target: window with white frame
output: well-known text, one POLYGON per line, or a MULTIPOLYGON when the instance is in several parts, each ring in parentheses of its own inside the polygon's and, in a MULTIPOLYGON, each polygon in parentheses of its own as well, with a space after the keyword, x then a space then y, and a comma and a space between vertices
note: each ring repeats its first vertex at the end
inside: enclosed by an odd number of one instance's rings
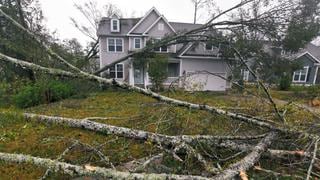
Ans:
POLYGON ((123 79, 124 75, 124 65, 122 64, 116 64, 115 66, 110 68, 110 78, 119 79, 123 79))
POLYGON ((141 49, 141 47, 142 39, 140 38, 134 38, 134 48, 137 49, 141 49))
POLYGON ((119 38, 109 38, 107 39, 108 47, 108 52, 123 52, 123 39, 119 38))
POLYGON ((306 66, 301 70, 295 71, 293 75, 293 82, 306 82, 307 80, 307 79, 309 68, 310 67, 306 66))
POLYGON ((180 64, 178 63, 170 63, 169 61, 168 66, 168 77, 179 77, 180 69, 180 64))
POLYGON ((244 69, 243 70, 242 68, 241 73, 243 76, 243 80, 245 81, 249 81, 249 74, 250 74, 248 70, 244 69))
POLYGON ((112 19, 111 22, 111 32, 119 32, 120 30, 120 23, 119 19, 112 19))
POLYGON ((206 43, 205 44, 205 50, 209 51, 213 51, 214 47, 212 44, 206 43))
MULTIPOLYGON (((154 51, 157 52, 168 52, 168 47, 164 45, 163 46, 154 48, 154 51)), ((154 42, 157 43, 155 42, 162 40, 160 39, 155 39, 154 42)))

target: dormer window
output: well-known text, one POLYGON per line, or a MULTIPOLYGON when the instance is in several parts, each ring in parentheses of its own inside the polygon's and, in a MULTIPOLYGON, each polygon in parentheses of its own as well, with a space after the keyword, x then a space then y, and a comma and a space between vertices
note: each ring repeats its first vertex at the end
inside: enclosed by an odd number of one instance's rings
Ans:
POLYGON ((120 32, 120 23, 119 19, 112 19, 111 22, 111 32, 120 32))

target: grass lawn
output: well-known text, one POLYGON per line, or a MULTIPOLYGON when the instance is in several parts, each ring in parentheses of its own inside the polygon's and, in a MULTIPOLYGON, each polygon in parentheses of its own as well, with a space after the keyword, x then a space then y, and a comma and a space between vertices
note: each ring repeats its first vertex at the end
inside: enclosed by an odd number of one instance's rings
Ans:
MULTIPOLYGON (((221 135, 251 135, 264 132, 258 128, 224 117, 212 114, 202 111, 196 111, 185 108, 177 107, 161 103, 153 99, 137 93, 120 90, 109 90, 104 92, 93 94, 84 99, 68 99, 63 101, 22 110, 21 111, 49 115, 77 118, 98 117, 113 117, 109 120, 99 120, 98 122, 171 135, 192 134, 221 135)), ((116 166, 128 161, 145 157, 149 155, 157 153, 158 149, 148 142, 142 142, 108 136, 87 131, 65 127, 35 123, 36 122, 27 122, 16 113, 0 113, 0 152, 17 153, 29 154, 35 156, 54 159, 58 157, 64 150, 72 144, 73 140, 78 140, 96 147, 102 144, 101 150, 116 166)), ((165 93, 162 94, 172 97, 197 103, 215 106, 233 111, 248 113, 257 116, 262 116, 267 113, 269 116, 272 111, 271 107, 267 105, 257 98, 247 97, 240 94, 210 93, 189 93, 185 92, 171 93, 165 93)), ((25 164, 21 165, 11 164, 0 162, 0 179, 36 179, 42 177, 46 169, 44 169, 25 164)), ((90 161, 91 165, 105 166, 93 152, 85 152, 81 149, 76 149, 65 158, 65 161, 75 164, 81 164, 90 161)), ((300 111, 290 108, 287 113, 287 120, 293 124, 303 121, 311 121, 310 115, 305 112, 300 111)), ((172 166, 181 166, 181 170, 187 170, 191 172, 195 169, 187 164, 179 164, 173 163, 172 166)), ((67 177, 62 174, 56 174, 50 177, 57 178, 67 177)), ((16 111, 16 109, 1 109, 2 112, 11 112, 16 111)))

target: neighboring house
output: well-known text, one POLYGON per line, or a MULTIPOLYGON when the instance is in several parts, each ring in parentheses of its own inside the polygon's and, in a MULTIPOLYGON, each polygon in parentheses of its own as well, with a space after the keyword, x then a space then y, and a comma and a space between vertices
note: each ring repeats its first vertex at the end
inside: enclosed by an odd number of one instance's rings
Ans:
MULTIPOLYGON (((293 54, 289 52, 284 51, 281 47, 272 45, 268 42, 265 42, 263 49, 263 50, 271 55, 281 56, 292 60, 293 61, 299 61, 303 68, 292 73, 292 80, 293 84, 305 85, 309 85, 320 84, 319 70, 320 62, 320 47, 315 45, 311 43, 307 44, 306 47, 293 54)), ((241 72, 244 81, 252 82, 255 81, 255 80, 249 72, 248 70, 242 69, 241 72)), ((254 59, 250 60, 252 61, 247 62, 249 66, 252 66, 254 59)))
POLYGON ((303 68, 303 69, 294 72, 293 74, 292 81, 294 84, 298 84, 311 85, 320 84, 319 70, 320 62, 320 47, 315 45, 311 43, 309 43, 306 47, 298 52, 294 57, 294 61, 298 61, 302 64, 303 68))
MULTIPOLYGON (((140 18, 121 18, 115 14, 110 18, 103 18, 100 23, 97 34, 100 40, 100 67, 111 63, 118 59, 127 55, 128 53, 133 52, 145 47, 147 41, 151 39, 160 39, 167 35, 173 35, 179 32, 192 30, 202 26, 197 24, 174 22, 170 22, 154 8, 148 11, 144 17, 140 18)), ((203 71, 217 74, 226 78, 228 77, 228 67, 226 62, 223 58, 219 57, 219 48, 203 43, 199 43, 196 45, 192 43, 180 44, 169 46, 165 46, 154 49, 155 52, 168 54, 169 59, 168 70, 168 77, 164 85, 169 85, 172 83, 187 90, 224 91, 229 87, 229 83, 225 80, 219 77, 209 74, 203 71), (203 73, 197 73, 201 71, 203 73)), ((144 67, 134 66, 132 57, 118 64, 111 68, 108 77, 129 83, 129 84, 146 88, 152 85, 146 69, 144 67)))

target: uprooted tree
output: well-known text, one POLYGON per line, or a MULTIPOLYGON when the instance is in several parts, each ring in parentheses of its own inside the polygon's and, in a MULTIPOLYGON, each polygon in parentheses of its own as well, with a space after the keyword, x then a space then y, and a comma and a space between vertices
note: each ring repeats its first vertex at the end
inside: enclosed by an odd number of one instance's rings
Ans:
MULTIPOLYGON (((34 71, 61 77, 78 78, 84 79, 137 92, 171 105, 187 108, 191 110, 208 112, 212 115, 219 115, 224 116, 228 119, 245 123, 255 127, 256 134, 252 136, 226 136, 200 135, 168 135, 94 122, 89 118, 80 120, 73 118, 54 117, 35 114, 24 113, 23 118, 33 121, 84 129, 106 135, 112 135, 150 143, 159 149, 160 153, 144 159, 141 165, 129 172, 120 171, 108 160, 107 155, 102 154, 99 150, 89 146, 86 147, 92 149, 107 163, 107 167, 102 167, 75 165, 60 161, 74 146, 78 146, 82 142, 76 142, 68 148, 55 160, 19 154, 0 153, 0 160, 13 163, 31 163, 48 169, 44 177, 47 177, 49 173, 61 171, 72 176, 96 176, 108 178, 153 179, 231 179, 237 176, 246 179, 246 172, 253 168, 263 157, 280 159, 284 161, 298 161, 302 158, 309 163, 305 172, 307 179, 318 176, 313 169, 319 170, 319 161, 317 157, 319 134, 312 126, 304 125, 299 127, 291 126, 286 120, 285 111, 281 111, 273 99, 264 83, 251 67, 246 64, 247 60, 262 51, 258 46, 251 46, 257 42, 268 40, 279 43, 288 49, 297 50, 297 47, 302 47, 319 32, 319 7, 319 0, 303 0, 299 1, 285 0, 246 0, 227 10, 219 13, 201 27, 187 32, 182 32, 169 36, 125 57, 118 60, 98 70, 96 74, 103 72, 116 64, 136 55, 152 51, 156 47, 178 44, 192 45, 201 42, 209 42, 213 44, 220 44, 222 54, 225 58, 236 57, 236 62, 230 62, 230 66, 236 69, 239 66, 247 68, 256 80, 257 84, 263 91, 264 102, 268 103, 273 109, 268 119, 226 110, 203 104, 197 104, 172 98, 141 88, 129 85, 114 79, 107 79, 83 71, 52 51, 50 47, 42 43, 40 38, 0 9, 1 17, 15 26, 42 46, 51 57, 69 68, 65 70, 42 66, 32 62, 28 62, 22 59, 10 57, 1 51, 0 60, 9 63, 34 71), (164 157, 171 156, 178 161, 183 161, 188 157, 193 157, 195 164, 201 164, 201 171, 196 174, 177 174, 160 172, 156 173, 144 172, 147 166, 164 157), (229 149, 232 153, 226 158, 222 159, 217 156, 218 151, 212 152, 216 148, 229 149), (295 149, 289 148, 284 144, 296 142, 295 149), (225 20, 224 16, 228 15, 232 12, 231 19, 225 20), (219 36, 215 36, 217 31, 224 32, 219 36), (289 41, 293 41, 297 44, 292 45, 289 41), (219 166, 223 162, 225 166, 219 166)), ((275 172, 255 166, 255 170, 262 171, 280 176, 289 176, 280 172, 275 172)), ((298 175, 292 177, 301 179, 298 175)))

